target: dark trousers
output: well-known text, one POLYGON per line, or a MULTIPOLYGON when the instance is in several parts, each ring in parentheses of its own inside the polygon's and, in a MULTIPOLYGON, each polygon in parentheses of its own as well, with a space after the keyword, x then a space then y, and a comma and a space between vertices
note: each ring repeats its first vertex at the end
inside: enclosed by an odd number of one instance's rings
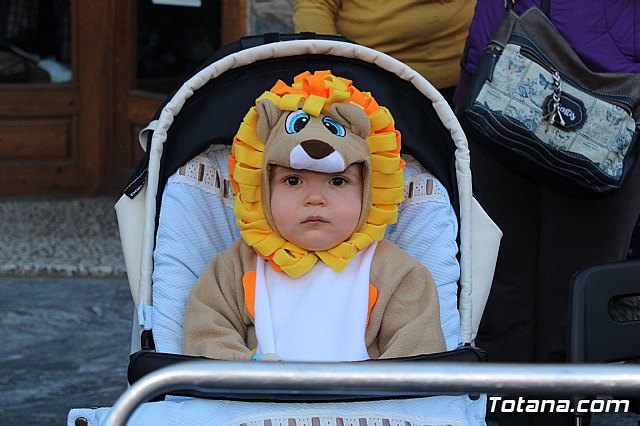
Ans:
MULTIPOLYGON (((635 167, 622 189, 611 195, 592 199, 578 198, 545 187, 499 163, 470 140, 472 173, 474 181, 474 192, 488 213, 504 232, 492 287, 476 341, 476 345, 488 351, 490 362, 566 362, 566 350, 569 286, 573 274, 584 266, 626 259, 632 234, 640 213, 640 164, 635 167)), ((528 424, 521 421, 517 422, 501 421, 500 424, 528 424)), ((555 424, 547 421, 539 424, 555 424)))

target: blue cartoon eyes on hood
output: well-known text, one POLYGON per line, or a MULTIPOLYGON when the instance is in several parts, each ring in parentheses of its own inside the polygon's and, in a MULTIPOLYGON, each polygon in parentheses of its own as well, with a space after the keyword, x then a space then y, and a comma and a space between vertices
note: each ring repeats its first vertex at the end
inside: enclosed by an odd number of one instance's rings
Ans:
POLYGON ((290 113, 287 118, 285 122, 285 129, 288 134, 298 133, 309 123, 310 119, 309 114, 301 110, 297 110, 290 113))
MULTIPOLYGON (((309 114, 301 110, 297 110, 290 113, 287 117, 285 123, 285 129, 288 134, 292 134, 297 133, 304 129, 311 119, 309 114)), ((323 125, 333 134, 340 137, 344 137, 346 134, 346 129, 340 124, 330 117, 327 116, 322 119, 323 125)))
POLYGON ((328 117, 324 117, 322 121, 324 126, 328 129, 331 133, 340 137, 344 137, 346 135, 346 131, 344 127, 330 117, 326 116, 328 117))

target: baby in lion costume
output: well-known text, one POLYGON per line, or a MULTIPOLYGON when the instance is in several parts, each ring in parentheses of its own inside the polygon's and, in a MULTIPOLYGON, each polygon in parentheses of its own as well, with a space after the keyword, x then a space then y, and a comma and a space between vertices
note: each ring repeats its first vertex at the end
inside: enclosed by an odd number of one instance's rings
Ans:
POLYGON ((384 238, 386 226, 397 221, 398 205, 404 198, 404 163, 400 157, 400 135, 388 110, 378 105, 371 94, 360 91, 348 80, 332 75, 329 70, 297 75, 291 86, 280 81, 258 98, 245 117, 234 139, 229 160, 231 180, 235 195, 234 210, 242 238, 212 260, 194 286, 189 297, 184 323, 183 349, 186 354, 229 360, 344 361, 402 357, 445 351, 445 345, 440 323, 438 295, 432 277, 422 265, 384 238))

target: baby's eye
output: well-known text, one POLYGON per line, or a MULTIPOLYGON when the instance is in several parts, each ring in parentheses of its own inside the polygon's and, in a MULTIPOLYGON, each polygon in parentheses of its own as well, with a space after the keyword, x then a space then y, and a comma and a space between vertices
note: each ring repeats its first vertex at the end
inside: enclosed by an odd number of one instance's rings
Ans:
POLYGON ((310 121, 310 115, 300 109, 289 114, 285 122, 285 129, 288 134, 292 134, 300 132, 310 121))
POLYGON ((346 131, 344 127, 340 124, 330 117, 324 117, 322 121, 324 125, 331 133, 340 137, 344 137, 346 135, 346 131))
POLYGON ((284 183, 285 183, 289 186, 295 186, 299 184, 300 182, 300 178, 295 176, 290 176, 283 179, 284 183))
POLYGON ((349 182, 343 177, 332 177, 330 180, 331 185, 340 187, 345 185, 349 182))

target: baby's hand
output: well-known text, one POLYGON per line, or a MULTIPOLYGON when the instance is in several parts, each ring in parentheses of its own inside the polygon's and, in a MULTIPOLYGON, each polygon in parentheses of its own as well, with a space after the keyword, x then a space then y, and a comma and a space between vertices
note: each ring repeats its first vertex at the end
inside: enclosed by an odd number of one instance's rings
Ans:
POLYGON ((257 361, 272 362, 281 362, 284 360, 276 354, 274 353, 264 353, 266 354, 253 355, 253 360, 257 361))

